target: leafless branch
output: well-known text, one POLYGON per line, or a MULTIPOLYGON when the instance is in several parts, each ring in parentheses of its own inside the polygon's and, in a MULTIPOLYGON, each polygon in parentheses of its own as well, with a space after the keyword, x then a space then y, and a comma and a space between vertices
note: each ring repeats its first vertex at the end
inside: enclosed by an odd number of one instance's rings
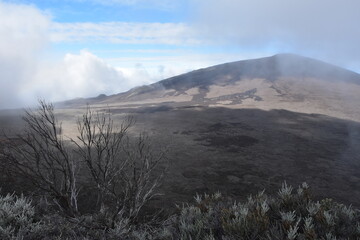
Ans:
POLYGON ((40 100, 40 106, 36 111, 27 110, 23 118, 26 124, 26 130, 24 134, 18 136, 20 142, 10 144, 6 153, 16 171, 52 198, 56 206, 71 218, 79 214, 79 190, 83 185, 82 179, 87 179, 97 196, 95 210, 99 212, 107 211, 114 224, 117 219, 125 217, 131 219, 135 219, 144 205, 156 195, 156 189, 159 185, 164 172, 160 170, 160 163, 165 159, 164 152, 160 151, 155 152, 151 145, 151 140, 146 134, 142 133, 136 138, 130 137, 129 130, 135 122, 133 117, 127 117, 118 125, 114 124, 110 112, 94 112, 89 107, 77 123, 78 131, 78 138, 65 141, 62 136, 62 127, 55 117, 53 105, 40 100))

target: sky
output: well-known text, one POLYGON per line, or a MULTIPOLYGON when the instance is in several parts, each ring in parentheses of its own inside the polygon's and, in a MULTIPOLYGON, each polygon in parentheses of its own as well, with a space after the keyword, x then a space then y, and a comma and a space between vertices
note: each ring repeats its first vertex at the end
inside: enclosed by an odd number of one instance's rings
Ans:
POLYGON ((100 94, 115 94, 140 85, 149 84, 173 76, 220 63, 268 56, 279 53, 294 53, 330 62, 360 73, 360 29, 357 25, 360 21, 360 1, 354 0, 188 0, 0 0, 0 109, 32 106, 39 99, 50 101, 59 101, 81 97, 94 97, 100 94))

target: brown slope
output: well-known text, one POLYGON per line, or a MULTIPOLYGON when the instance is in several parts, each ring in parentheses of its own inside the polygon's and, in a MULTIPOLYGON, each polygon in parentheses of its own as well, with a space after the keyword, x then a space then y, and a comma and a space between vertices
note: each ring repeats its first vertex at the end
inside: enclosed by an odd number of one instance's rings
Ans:
POLYGON ((127 92, 105 97, 75 101, 76 104, 89 103, 93 105, 115 107, 132 107, 160 105, 183 106, 189 106, 198 105, 216 107, 224 107, 236 109, 245 108, 256 108, 265 110, 276 109, 283 109, 305 113, 318 113, 340 118, 360 121, 360 110, 357 105, 360 100, 360 75, 354 72, 317 60, 290 54, 280 54, 270 57, 227 63, 194 71, 167 79, 153 84, 132 89, 127 92))
POLYGON ((273 81, 283 77, 302 78, 313 78, 324 79, 331 82, 343 82, 360 84, 360 75, 354 72, 317 60, 292 54, 279 54, 270 57, 232 62, 194 71, 167 79, 161 81, 153 84, 132 89, 126 93, 116 95, 122 99, 131 98, 135 99, 146 93, 162 90, 175 90, 181 92, 196 87, 205 88, 211 85, 219 85, 230 84, 242 79, 256 79, 258 78, 273 81))
POLYGON ((132 89, 127 92, 109 96, 101 96, 89 99, 80 99, 66 102, 67 106, 80 106, 86 103, 100 107, 104 106, 115 107, 139 107, 159 105, 183 106, 196 105, 216 107, 224 107, 236 109, 245 108, 256 108, 265 110, 276 109, 283 109, 305 113, 318 113, 340 118, 360 121, 360 109, 356 106, 360 99, 360 74, 317 60, 292 54, 279 54, 270 57, 227 63, 194 71, 167 79, 153 84, 132 89))

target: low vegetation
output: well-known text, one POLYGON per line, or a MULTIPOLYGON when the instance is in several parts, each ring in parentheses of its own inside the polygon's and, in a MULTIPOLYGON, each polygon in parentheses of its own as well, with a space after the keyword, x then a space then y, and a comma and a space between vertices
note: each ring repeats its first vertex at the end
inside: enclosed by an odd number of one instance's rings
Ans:
POLYGON ((237 202, 224 197, 219 193, 195 197, 196 203, 182 207, 173 224, 173 231, 172 236, 176 239, 268 239, 287 239, 291 240, 298 239, 360 239, 360 215, 358 210, 337 203, 330 199, 325 199, 315 202, 311 199, 309 188, 307 184, 303 183, 295 192, 291 186, 284 183, 278 193, 273 196, 267 196, 263 190, 255 196, 249 196, 247 201, 243 202, 237 202))
POLYGON ((220 193, 196 195, 193 202, 178 206, 175 213, 160 216, 153 212, 144 211, 144 207, 158 194, 157 190, 163 178, 166 167, 164 152, 155 152, 151 145, 151 140, 144 132, 135 138, 128 132, 135 120, 127 118, 117 127, 113 122, 110 114, 93 112, 89 107, 78 123, 79 136, 75 139, 64 139, 60 123, 56 119, 53 105, 40 101, 40 107, 35 111, 26 111, 24 118, 27 127, 25 132, 14 141, 10 138, 2 143, 0 155, 4 172, 31 185, 31 191, 24 191, 28 196, 5 193, 0 196, 0 239, 8 240, 29 239, 151 239, 167 240, 174 239, 210 240, 261 239, 315 239, 360 239, 360 211, 349 206, 342 205, 330 199, 313 201, 308 185, 304 183, 296 189, 284 183, 278 192, 268 195, 263 191, 254 196, 249 196, 246 201, 240 201, 224 196, 220 193))
POLYGON ((238 202, 223 196, 219 193, 208 195, 196 195, 194 204, 188 204, 178 207, 177 213, 162 220, 138 223, 130 222, 128 218, 118 218, 112 227, 104 227, 113 220, 105 214, 99 213, 68 218, 59 213, 45 214, 40 211, 39 205, 22 196, 18 197, 11 195, 0 197, 0 239, 116 239, 157 239, 161 240, 184 239, 230 240, 235 239, 287 239, 291 240, 300 239, 322 239, 326 240, 345 239, 360 239, 360 215, 359 210, 337 203, 330 199, 324 199, 316 202, 311 199, 308 186, 304 183, 295 191, 285 183, 275 196, 267 196, 263 191, 254 196, 250 196, 246 202, 238 202))

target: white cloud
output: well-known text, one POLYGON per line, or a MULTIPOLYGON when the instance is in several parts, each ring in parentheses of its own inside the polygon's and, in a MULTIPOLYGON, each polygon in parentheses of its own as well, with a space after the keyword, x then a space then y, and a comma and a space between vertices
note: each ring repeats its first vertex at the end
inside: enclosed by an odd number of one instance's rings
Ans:
POLYGON ((41 52, 48 42, 48 37, 47 30, 50 23, 50 18, 36 8, 30 6, 10 4, 0 2, 0 89, 0 108, 19 106, 22 102, 22 98, 19 94, 20 89, 29 81, 30 82, 36 71, 38 60, 41 55, 41 52))
MULTIPOLYGON (((92 97, 102 93, 108 94, 112 94, 127 90, 139 84, 144 84, 152 81, 150 75, 140 69, 135 69, 131 72, 127 71, 126 77, 120 70, 113 67, 104 60, 87 51, 82 51, 78 54, 66 54, 61 60, 54 60, 51 52, 47 52, 50 41, 50 27, 53 23, 51 17, 32 6, 4 3, 0 1, 0 108, 25 107, 36 103, 38 98, 44 98, 50 101, 64 100, 79 97, 92 97)), ((131 34, 135 38, 136 32, 131 34)))
POLYGON ((53 23, 51 27, 51 39, 55 42, 101 42, 121 44, 159 44, 180 45, 199 44, 201 41, 189 26, 183 23, 141 23, 119 22, 106 22, 104 23, 53 23))
POLYGON ((359 8, 360 10, 360 1, 356 0, 335 1, 323 0, 296 0, 292 1, 286 0, 224 0, 220 1, 216 0, 196 0, 198 5, 196 15, 198 18, 198 31, 214 41, 230 44, 236 44, 244 48, 261 49, 271 48, 280 51, 293 51, 305 54, 316 55, 333 59, 340 59, 348 62, 352 59, 357 59, 360 54, 360 32, 358 26, 360 19, 359 8))
MULTIPOLYGON (((31 82, 28 83, 25 88, 31 95, 35 95, 39 98, 45 98, 52 101, 56 101, 80 97, 92 97, 102 93, 111 94, 126 90, 132 86, 131 81, 123 76, 122 72, 109 65, 103 60, 87 51, 81 51, 80 54, 66 54, 61 62, 49 63, 42 63, 40 70, 31 82)), ((22 94, 26 94, 24 90, 22 94)))
POLYGON ((147 84, 160 79, 162 75, 167 75, 171 70, 154 71, 141 65, 138 60, 132 63, 138 67, 124 68, 111 66, 106 60, 100 58, 88 51, 82 51, 78 54, 69 53, 57 60, 48 50, 54 36, 60 38, 61 41, 70 39, 78 34, 78 40, 91 41, 91 39, 110 39, 115 42, 129 42, 134 41, 138 43, 142 42, 163 43, 185 43, 189 41, 186 37, 180 37, 182 33, 186 32, 187 27, 182 24, 162 24, 158 23, 148 24, 122 23, 113 23, 93 24, 89 23, 69 24, 61 24, 52 22, 51 17, 33 6, 0 2, 0 108, 25 107, 36 103, 38 98, 44 98, 50 101, 57 101, 80 97, 92 97, 102 93, 113 94, 127 90, 138 85, 147 84), (60 31, 54 35, 54 26, 60 31), (60 34, 62 30, 67 33, 64 35, 60 34))

